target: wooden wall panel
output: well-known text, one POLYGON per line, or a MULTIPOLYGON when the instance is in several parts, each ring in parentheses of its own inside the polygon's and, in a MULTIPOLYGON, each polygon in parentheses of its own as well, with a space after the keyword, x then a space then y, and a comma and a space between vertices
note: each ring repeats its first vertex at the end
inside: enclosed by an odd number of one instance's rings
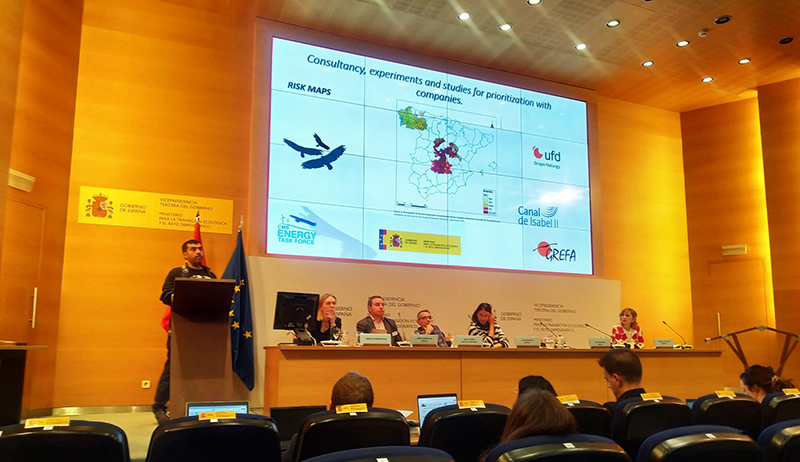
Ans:
MULTIPOLYGON (((792 332, 800 332, 800 235, 800 160, 797 154, 800 150, 800 78, 758 88, 758 98, 766 191, 766 205, 769 218, 769 226, 776 324, 778 328, 792 332)), ((800 380, 800 356, 795 353, 784 375, 800 380)))
POLYGON ((598 131, 602 201, 603 245, 605 264, 605 278, 622 280, 622 307, 631 307, 637 310, 648 347, 652 345, 653 338, 678 338, 660 322, 664 319, 691 342, 693 337, 692 309, 686 224, 686 204, 683 188, 683 163, 679 114, 605 98, 598 98, 598 131))
MULTIPOLYGON (((141 380, 151 380, 154 387, 163 368, 166 335, 159 324, 164 307, 157 298, 168 270, 183 263, 180 244, 193 236, 185 232, 77 224, 78 196, 81 185, 219 198, 233 200, 235 221, 247 211, 254 17, 248 2, 201 1, 120 0, 116 1, 86 0, 84 10, 75 120, 75 132, 69 198, 54 406, 151 404, 154 390, 141 390, 141 380)), ((210 267, 220 276, 235 245, 235 226, 232 234, 205 234, 203 238, 210 267)))
POLYGON ((10 164, 12 135, 15 111, 15 106, 23 23, 25 4, 24 0, 0 2, 0 187, 0 240, 2 240, 7 190, 8 170, 10 164))
MULTIPOLYGON (((681 116, 686 184, 687 208, 696 347, 706 347, 702 339, 717 336, 717 313, 721 314, 723 334, 761 324, 775 326, 771 265, 770 238, 768 227, 757 98, 684 113, 681 116), (748 254, 739 256, 722 257, 721 246, 746 243, 748 254)), ((777 363, 778 358, 773 335, 750 333, 742 338, 750 364, 777 363)), ((724 350, 726 386, 737 386, 742 367, 737 358, 728 352, 728 346, 721 340, 707 346, 724 350)))
MULTIPOLYGON (((52 407, 59 308, 67 201, 72 145, 83 0, 68 0, 57 2, 42 0, 26 0, 23 26, 10 167, 37 178, 34 187, 30 193, 8 188, 8 198, 42 211, 43 225, 41 221, 30 230, 29 238, 41 253, 41 259, 3 262, 23 273, 23 268, 35 275, 38 292, 37 322, 27 339, 29 343, 47 345, 50 349, 29 353, 23 406, 26 410, 52 407)), ((23 296, 30 300, 31 287, 25 287, 23 296)), ((14 220, 14 216, 9 214, 7 219, 14 220)))

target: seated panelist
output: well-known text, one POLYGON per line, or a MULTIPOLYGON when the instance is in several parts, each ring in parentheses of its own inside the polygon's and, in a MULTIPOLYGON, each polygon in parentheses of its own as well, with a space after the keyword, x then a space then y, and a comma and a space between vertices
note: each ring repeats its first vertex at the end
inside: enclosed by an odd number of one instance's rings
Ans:
POLYGON ((494 348, 509 348, 509 343, 505 335, 502 331, 500 327, 495 321, 495 317, 492 311, 492 306, 488 303, 483 302, 479 305, 471 317, 472 321, 469 326, 468 335, 483 337, 483 341, 484 345, 494 348))
POLYGON ((356 329, 358 333, 390 333, 392 340, 392 345, 397 347, 397 342, 403 341, 398 331, 396 323, 389 318, 385 317, 385 305, 383 297, 378 295, 374 295, 368 298, 367 308, 369 313, 367 317, 357 322, 356 329))
POLYGON ((313 329, 309 329, 309 334, 315 339, 317 343, 328 340, 338 340, 338 336, 341 331, 341 327, 342 323, 340 318, 336 316, 336 304, 337 300, 334 295, 327 293, 320 297, 319 301, 319 305, 316 317, 316 322, 313 327, 313 329))
POLYGON ((440 347, 449 347, 450 345, 446 338, 445 334, 441 331, 437 325, 433 324, 433 317, 430 311, 422 309, 417 314, 417 322, 419 326, 414 332, 415 334, 428 335, 437 335, 437 345, 440 347))
POLYGON ((638 324, 636 311, 631 308, 626 308, 621 311, 619 316, 620 320, 620 325, 612 327, 612 344, 617 345, 623 345, 629 348, 635 348, 640 349, 644 347, 644 339, 641 328, 638 324))

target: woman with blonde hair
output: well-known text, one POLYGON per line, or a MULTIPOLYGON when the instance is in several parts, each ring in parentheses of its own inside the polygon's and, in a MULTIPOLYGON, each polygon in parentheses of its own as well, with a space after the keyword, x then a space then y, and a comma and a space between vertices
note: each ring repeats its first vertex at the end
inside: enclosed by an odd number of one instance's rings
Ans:
POLYGON ((319 305, 315 323, 313 329, 308 329, 311 336, 315 339, 317 343, 328 340, 338 340, 338 336, 341 331, 341 318, 336 317, 336 298, 333 294, 327 293, 321 296, 319 300, 319 305))
POLYGON ((615 345, 622 345, 627 347, 640 349, 644 347, 644 338, 640 327, 637 321, 637 312, 631 308, 625 308, 619 313, 620 325, 612 327, 612 343, 615 345))

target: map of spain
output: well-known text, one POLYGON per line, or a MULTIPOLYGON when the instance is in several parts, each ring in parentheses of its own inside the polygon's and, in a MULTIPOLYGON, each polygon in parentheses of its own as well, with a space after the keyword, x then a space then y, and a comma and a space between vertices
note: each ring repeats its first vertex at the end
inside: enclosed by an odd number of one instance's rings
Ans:
MULTIPOLYGON (((490 145, 494 140, 494 134, 482 130, 473 126, 467 126, 455 120, 433 116, 409 106, 398 111, 400 126, 419 133, 413 147, 409 147, 412 162, 409 180, 417 189, 421 197, 425 198, 438 193, 454 195, 462 187, 466 186, 468 178, 476 171, 470 168, 470 163, 480 151, 490 145)), ((487 168, 492 168, 496 163, 487 163, 487 168)))

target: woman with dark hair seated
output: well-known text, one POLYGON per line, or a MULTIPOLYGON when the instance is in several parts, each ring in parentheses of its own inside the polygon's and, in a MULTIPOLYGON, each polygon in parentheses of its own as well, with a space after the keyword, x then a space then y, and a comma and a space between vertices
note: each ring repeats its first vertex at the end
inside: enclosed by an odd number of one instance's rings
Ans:
POLYGON ((520 394, 512 408, 502 435, 499 444, 528 437, 542 435, 556 435, 573 434, 577 432, 577 424, 572 414, 550 392, 538 389, 531 389, 520 394))
POLYGON ((755 365, 747 368, 740 376, 741 385, 746 394, 760 402, 769 394, 777 392, 787 388, 795 388, 791 381, 782 379, 775 374, 772 367, 766 366, 755 365))
POLYGON ((547 391, 556 396, 558 395, 550 382, 542 376, 534 375, 530 375, 520 379, 517 389, 518 396, 520 396, 528 390, 537 389, 547 391))
POLYGON ((479 336, 483 338, 483 345, 487 347, 496 348, 509 348, 509 343, 505 335, 499 325, 495 321, 495 316, 492 312, 492 306, 488 303, 479 303, 479 305, 471 317, 472 321, 468 329, 468 335, 473 336, 479 336))

